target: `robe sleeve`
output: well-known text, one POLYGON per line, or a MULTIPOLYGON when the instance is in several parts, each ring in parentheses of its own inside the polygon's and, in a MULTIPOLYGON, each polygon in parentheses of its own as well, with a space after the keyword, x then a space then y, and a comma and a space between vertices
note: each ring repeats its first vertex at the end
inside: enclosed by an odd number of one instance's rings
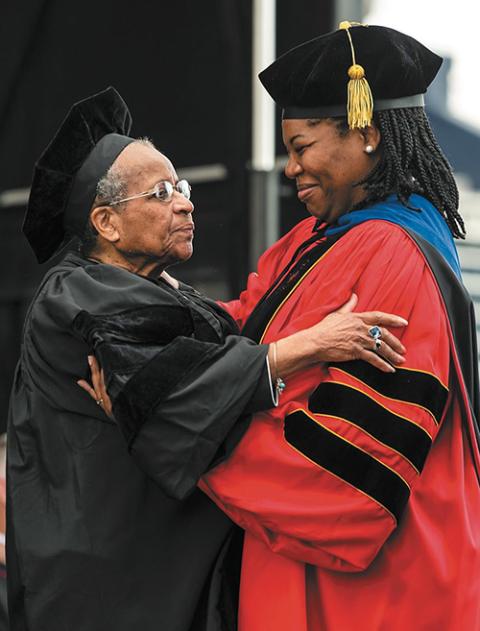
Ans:
MULTIPOLYGON (((144 471, 172 498, 182 499, 196 488, 199 477, 210 467, 224 458, 245 431, 253 412, 271 407, 274 403, 267 361, 268 346, 256 344, 240 336, 218 337, 218 342, 196 339, 198 313, 183 304, 154 284, 112 268, 105 271, 99 265, 91 270, 79 269, 51 281, 40 306, 62 331, 69 331, 80 344, 75 352, 76 361, 86 366, 87 353, 93 351, 104 369, 108 392, 112 399, 115 420, 124 436, 130 453, 144 471)), ((45 371, 47 365, 62 364, 63 358, 58 348, 49 348, 50 357, 43 356, 39 370, 45 371)), ((63 400, 62 383, 51 382, 48 394, 57 405, 63 400)), ((75 385, 91 411, 95 418, 102 410, 75 385)), ((76 379, 89 376, 77 373, 76 379)), ((51 373, 55 381, 58 369, 51 373)), ((73 384, 75 378, 72 374, 69 378, 73 384)))
POLYGON ((361 571, 368 567, 400 521, 424 467, 447 410, 449 401, 449 330, 444 308, 435 280, 415 244, 401 229, 382 222, 368 222, 342 239, 343 243, 325 259, 322 276, 309 277, 307 296, 292 296, 296 306, 285 317, 290 332, 324 316, 323 302, 337 307, 327 289, 338 294, 340 303, 353 289, 359 296, 358 310, 380 310, 401 315, 409 321, 408 328, 394 330, 407 348, 406 363, 393 374, 383 373, 359 361, 311 369, 289 380, 279 408, 269 413, 257 414, 247 432, 229 460, 204 476, 200 486, 235 522, 260 539, 275 552, 332 570, 347 572, 361 571), (309 317, 297 311, 303 300, 309 317))
MULTIPOLYGON (((164 346, 151 349, 151 359, 137 358, 136 349, 126 349, 134 363, 133 368, 107 370, 107 388, 112 394, 114 416, 124 434, 131 453, 146 473, 156 481, 169 496, 181 499, 194 490, 200 477, 207 469, 225 458, 246 429, 250 420, 250 413, 273 406, 270 383, 266 362, 267 346, 259 346, 240 336, 229 336, 223 344, 215 344, 180 336, 164 346)), ((118 365, 117 347, 101 341, 94 349, 102 365, 118 365)))

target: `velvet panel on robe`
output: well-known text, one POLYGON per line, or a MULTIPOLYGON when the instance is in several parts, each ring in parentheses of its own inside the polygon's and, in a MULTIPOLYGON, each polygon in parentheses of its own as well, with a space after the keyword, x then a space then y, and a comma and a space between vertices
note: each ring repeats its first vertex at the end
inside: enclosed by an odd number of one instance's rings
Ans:
POLYGON ((147 631, 224 631, 234 618, 223 601, 222 564, 233 524, 196 486, 200 474, 224 459, 248 426, 251 412, 272 407, 271 387, 266 362, 267 347, 240 337, 234 321, 217 305, 183 284, 178 292, 162 282, 154 282, 112 266, 93 263, 73 253, 46 275, 27 316, 22 349, 11 400, 8 445, 8 525, 7 546, 11 631, 125 631, 137 628, 147 631), (109 420, 101 409, 75 382, 80 378, 89 378, 87 355, 93 351, 101 361, 113 401, 115 421, 109 420))
MULTIPOLYGON (((231 458, 203 477, 201 486, 233 520, 246 530, 241 582, 240 631, 309 631, 354 629, 369 631, 440 628, 447 631, 480 628, 479 580, 480 572, 480 496, 478 480, 478 450, 466 391, 443 298, 431 269, 414 240, 400 227, 381 221, 366 221, 341 237, 304 273, 268 322, 261 341, 269 342, 314 324, 348 300, 353 290, 359 297, 357 311, 380 310, 397 314, 409 320, 407 328, 394 330, 407 348, 406 361, 394 374, 382 373, 360 362, 315 367, 289 378, 278 409, 257 414, 231 458)), ((314 219, 307 219, 264 254, 241 299, 225 306, 242 327, 261 297, 273 283, 300 244, 311 236, 314 219)))

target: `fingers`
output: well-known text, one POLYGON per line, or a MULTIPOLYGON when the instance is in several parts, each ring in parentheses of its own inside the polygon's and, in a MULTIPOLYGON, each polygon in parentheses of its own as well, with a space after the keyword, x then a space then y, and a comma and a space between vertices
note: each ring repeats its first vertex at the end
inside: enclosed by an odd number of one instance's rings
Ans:
POLYGON ((381 329, 382 335, 381 340, 388 346, 396 353, 402 355, 406 354, 406 349, 397 337, 391 333, 385 328, 381 329))
POLYGON ((97 399, 100 399, 102 396, 102 381, 100 369, 99 365, 96 359, 93 355, 88 355, 88 361, 90 368, 91 372, 92 384, 94 390, 97 395, 97 399))
POLYGON ((404 364, 405 360, 404 355, 407 352, 405 348, 398 338, 391 333, 385 328, 380 328, 380 334, 378 338, 371 335, 370 332, 372 328, 368 326, 365 332, 364 346, 367 351, 371 351, 385 359, 391 364, 396 365, 404 364))
POLYGON ((393 314, 388 314, 383 312, 377 311, 368 312, 358 313, 357 315, 367 324, 398 327, 403 327, 408 325, 408 321, 401 317, 393 314))
POLYGON ((91 387, 89 383, 84 380, 78 380, 77 383, 83 389, 91 396, 92 400, 93 398, 96 402, 98 398, 96 394, 94 389, 91 387))
POLYGON ((92 384, 91 385, 85 380, 78 380, 77 384, 83 389, 97 402, 103 399, 104 386, 103 381, 98 363, 94 356, 88 356, 88 362, 90 367, 92 384))
POLYGON ((365 361, 383 372, 392 373, 396 372, 394 367, 380 356, 380 355, 373 351, 362 349, 358 358, 365 361))
POLYGON ((348 313, 352 312, 355 308, 358 302, 358 296, 354 293, 352 293, 352 294, 348 301, 341 306, 337 311, 337 313, 348 313))
POLYGON ((397 353, 382 339, 381 341, 380 347, 374 351, 378 355, 386 359, 390 364, 397 365, 404 364, 405 360, 403 356, 397 353))
MULTIPOLYGON (((406 349, 399 339, 385 328, 381 328, 381 343, 379 348, 375 348, 375 341, 370 335, 367 344, 367 350, 372 350, 377 356, 381 356, 393 365, 399 365, 404 363, 405 359, 403 355, 406 353, 406 349)), ((378 311, 366 312, 358 314, 363 321, 368 325, 402 327, 406 326, 408 322, 399 316, 378 311)), ((370 359, 369 364, 377 365, 370 359)))
POLYGON ((107 393, 105 383, 105 376, 103 368, 100 371, 100 385, 102 397, 108 396, 107 395, 107 393))
POLYGON ((112 408, 111 402, 106 389, 104 372, 100 367, 97 360, 92 354, 87 357, 91 373, 91 384, 84 380, 78 380, 77 384, 88 393, 91 397, 98 404, 109 414, 111 414, 112 408))
POLYGON ((113 412, 111 400, 107 392, 105 382, 105 377, 103 367, 100 372, 101 379, 102 393, 103 404, 105 412, 111 417, 113 412))

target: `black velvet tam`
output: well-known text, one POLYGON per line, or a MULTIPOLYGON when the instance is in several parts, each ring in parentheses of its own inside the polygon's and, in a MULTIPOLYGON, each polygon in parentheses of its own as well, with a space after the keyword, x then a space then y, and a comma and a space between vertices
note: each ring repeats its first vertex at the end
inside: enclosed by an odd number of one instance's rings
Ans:
POLYGON ((40 263, 47 260, 74 235, 80 235, 84 230, 91 206, 95 198, 97 184, 123 149, 133 140, 127 136, 130 130, 132 121, 127 105, 115 89, 110 87, 105 90, 74 104, 50 143, 40 157, 35 167, 29 200, 23 226, 23 230, 40 263))
MULTIPOLYGON (((258 75, 262 83, 277 104, 284 108, 320 108, 325 107, 325 116, 344 115, 347 98, 348 70, 353 63, 351 48, 346 29, 340 29, 306 42, 288 51, 258 75)), ((362 66, 373 95, 374 109, 390 109, 390 107, 381 107, 381 101, 424 94, 438 71, 443 60, 413 38, 390 28, 378 26, 351 26, 349 30, 355 53, 355 62, 362 66)))

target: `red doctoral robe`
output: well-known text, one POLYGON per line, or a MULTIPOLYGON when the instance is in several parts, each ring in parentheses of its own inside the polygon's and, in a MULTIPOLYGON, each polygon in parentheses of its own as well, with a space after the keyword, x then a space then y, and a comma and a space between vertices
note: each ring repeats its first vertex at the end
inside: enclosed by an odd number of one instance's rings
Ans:
MULTIPOLYGON (((375 219, 351 229, 306 270, 267 324, 261 341, 271 342, 314 324, 347 301, 353 290, 359 297, 357 311, 380 310, 397 314, 409 320, 408 328, 393 331, 407 348, 406 363, 393 374, 382 373, 363 362, 314 367, 289 378, 278 408, 256 414, 249 429, 229 459, 204 476, 201 487, 246 532, 243 555, 238 631, 407 631, 454 631, 480 629, 480 520, 479 455, 466 391, 445 307, 437 282, 417 244, 401 227, 375 219)), ((241 327, 300 245, 311 237, 314 217, 302 222, 264 254, 239 301, 225 305, 241 327)))

